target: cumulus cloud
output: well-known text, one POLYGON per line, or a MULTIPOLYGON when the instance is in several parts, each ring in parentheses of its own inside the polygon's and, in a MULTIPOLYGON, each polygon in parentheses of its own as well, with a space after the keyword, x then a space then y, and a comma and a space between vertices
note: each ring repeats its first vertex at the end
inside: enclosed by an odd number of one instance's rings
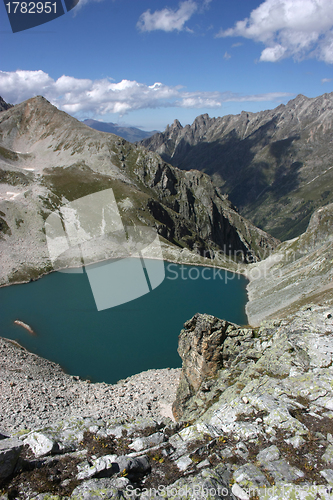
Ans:
POLYGON ((332 80, 332 78, 323 78, 321 81, 322 84, 331 82, 332 80))
POLYGON ((333 15, 332 0, 265 0, 260 6, 252 11, 249 18, 237 22, 234 27, 219 32, 216 37, 240 36, 264 43, 266 47, 261 54, 260 61, 276 62, 286 57, 293 57, 298 60, 308 57, 315 57, 328 63, 333 63, 333 15))
POLYGON ((135 110, 168 107, 195 108, 220 108, 224 102, 237 101, 241 102, 250 101, 283 101, 292 94, 287 93, 273 93, 244 96, 229 92, 209 91, 189 92, 181 86, 167 86, 160 82, 148 85, 136 81, 126 80, 116 83, 108 79, 97 80, 79 79, 64 75, 55 80, 42 71, 26 71, 18 70, 14 72, 0 72, 0 95, 8 102, 15 104, 37 95, 42 95, 60 109, 79 118, 88 114, 99 116, 111 113, 125 114, 135 110))
POLYGON ((143 32, 148 31, 160 30, 170 32, 175 30, 179 31, 183 30, 185 24, 198 8, 198 4, 192 0, 187 0, 180 3, 178 10, 174 10, 167 8, 151 13, 150 9, 144 12, 140 17, 137 24, 138 29, 143 32))

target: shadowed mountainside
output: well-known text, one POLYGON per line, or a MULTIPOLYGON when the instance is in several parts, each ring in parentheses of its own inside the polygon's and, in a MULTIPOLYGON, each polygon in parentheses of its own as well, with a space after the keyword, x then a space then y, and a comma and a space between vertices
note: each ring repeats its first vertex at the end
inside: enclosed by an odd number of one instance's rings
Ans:
POLYGON ((140 142, 146 147, 159 153, 164 160, 179 168, 187 170, 193 168, 206 172, 239 209, 241 213, 255 224, 281 240, 299 236, 305 229, 314 210, 333 201, 333 155, 332 151, 333 133, 333 93, 310 99, 300 94, 286 105, 281 105, 274 109, 255 113, 243 112, 239 115, 230 115, 218 118, 211 118, 206 114, 197 117, 192 125, 182 126, 177 119, 162 132, 140 142))

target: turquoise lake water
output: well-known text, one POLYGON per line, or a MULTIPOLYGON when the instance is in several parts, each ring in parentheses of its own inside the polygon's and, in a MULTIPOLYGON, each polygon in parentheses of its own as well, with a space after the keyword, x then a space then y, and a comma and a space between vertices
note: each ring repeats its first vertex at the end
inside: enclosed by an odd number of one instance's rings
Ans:
POLYGON ((87 274, 69 274, 54 272, 34 282, 0 288, 0 336, 15 340, 32 352, 59 363, 67 373, 100 382, 114 383, 118 380, 151 368, 181 367, 181 361, 177 352, 178 336, 185 322, 198 312, 211 314, 241 325, 246 324, 245 306, 247 299, 246 287, 247 281, 244 277, 219 270, 215 277, 213 268, 175 265, 165 262, 165 279, 160 285, 149 293, 127 303, 108 309, 97 311, 87 274), (13 322, 18 319, 26 323, 37 333, 33 337, 28 331, 13 322))

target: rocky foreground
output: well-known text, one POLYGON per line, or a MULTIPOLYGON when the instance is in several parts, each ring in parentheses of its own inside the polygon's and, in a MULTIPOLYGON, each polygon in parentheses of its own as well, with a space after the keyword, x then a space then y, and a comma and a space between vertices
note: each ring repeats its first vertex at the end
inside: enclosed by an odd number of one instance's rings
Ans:
POLYGON ((87 383, 65 375, 57 365, 45 361, 5 341, 1 341, 2 358, 8 356, 1 368, 1 426, 4 430, 0 433, 0 499, 48 500, 180 498, 233 499, 327 499, 333 497, 333 309, 324 304, 303 307, 293 318, 262 323, 259 328, 243 328, 208 315, 197 314, 185 324, 179 339, 179 352, 184 362, 176 397, 175 388, 179 372, 171 370, 146 372, 114 386, 87 383), (175 399, 173 408, 177 423, 161 414, 162 401, 167 406, 175 399), (159 380, 163 388, 159 393, 156 389, 159 380))

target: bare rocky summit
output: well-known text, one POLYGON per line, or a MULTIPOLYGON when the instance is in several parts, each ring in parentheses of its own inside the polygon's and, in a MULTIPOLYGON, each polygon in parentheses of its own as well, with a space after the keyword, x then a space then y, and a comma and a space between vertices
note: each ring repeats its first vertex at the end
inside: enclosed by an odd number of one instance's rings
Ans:
POLYGON ((164 160, 179 168, 186 170, 195 168, 211 175, 214 181, 239 209, 241 214, 248 218, 255 224, 279 239, 284 240, 300 235, 306 228, 313 211, 325 204, 333 202, 332 180, 333 176, 332 158, 333 124, 333 92, 314 98, 299 95, 285 105, 280 105, 275 109, 253 113, 244 111, 239 115, 229 115, 217 118, 211 118, 206 114, 197 117, 192 125, 182 126, 177 120, 162 133, 157 134, 140 142, 146 147, 160 154, 164 160))

